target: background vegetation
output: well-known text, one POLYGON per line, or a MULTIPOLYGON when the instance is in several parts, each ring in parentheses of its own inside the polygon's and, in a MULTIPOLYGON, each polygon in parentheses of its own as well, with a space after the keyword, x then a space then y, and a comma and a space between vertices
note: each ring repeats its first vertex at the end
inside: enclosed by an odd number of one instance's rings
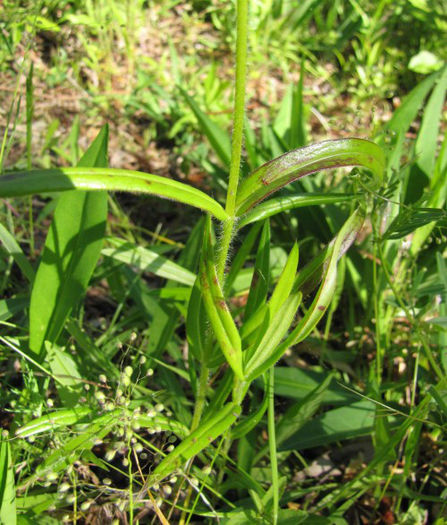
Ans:
MULTIPOLYGON (((339 263, 335 296, 325 317, 307 339, 290 347, 275 367, 273 378, 257 378, 244 401, 242 419, 224 439, 216 439, 192 461, 156 484, 145 483, 157 464, 190 432, 197 400, 200 362, 187 326, 196 312, 190 308, 204 222, 198 210, 167 201, 124 193, 108 194, 108 221, 99 264, 93 267, 87 294, 44 335, 37 325, 52 284, 64 282, 66 266, 49 273, 43 285, 35 278, 60 194, 1 200, 0 209, 0 376, 1 380, 0 519, 2 523, 263 523, 447 523, 447 462, 445 458, 447 409, 447 279, 445 253, 447 151, 445 101, 447 82, 447 8, 442 0, 351 1, 347 0, 251 0, 249 15, 249 53, 243 174, 291 149, 322 140, 355 136, 371 139, 383 147, 387 158, 385 183, 378 191, 365 187, 358 170, 322 172, 296 182, 281 195, 317 193, 326 197, 322 205, 291 209, 270 218, 270 229, 259 222, 240 230, 231 250, 233 265, 225 289, 236 324, 240 327, 253 300, 253 267, 272 283, 256 293, 265 302, 297 241, 301 268, 333 238, 354 206, 351 198, 332 205, 330 194, 366 191, 370 215, 355 242, 339 263), (43 363, 35 355, 46 339, 54 341, 43 363), (275 447, 268 448, 276 425, 275 447)), ((97 167, 106 162, 107 123, 109 127, 108 162, 111 167, 133 169, 188 182, 223 202, 227 185, 234 82, 235 4, 216 0, 146 2, 141 0, 4 1, 0 9, 0 119, 1 133, 0 173, 76 165, 99 132, 102 143, 93 153, 97 167)), ((228 369, 219 358, 212 365, 204 400, 205 419, 222 406, 228 369)))

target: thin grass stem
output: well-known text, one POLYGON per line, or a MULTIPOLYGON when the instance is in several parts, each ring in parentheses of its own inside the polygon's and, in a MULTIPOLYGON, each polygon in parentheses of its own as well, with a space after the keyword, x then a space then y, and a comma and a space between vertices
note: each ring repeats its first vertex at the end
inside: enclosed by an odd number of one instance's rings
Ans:
POLYGON ((278 520, 279 504, 279 491, 278 468, 276 444, 275 419, 274 396, 274 368, 273 366, 269 369, 268 388, 269 397, 268 414, 268 425, 269 447, 271 467, 273 494, 273 498, 272 521, 273 525, 276 525, 278 520))

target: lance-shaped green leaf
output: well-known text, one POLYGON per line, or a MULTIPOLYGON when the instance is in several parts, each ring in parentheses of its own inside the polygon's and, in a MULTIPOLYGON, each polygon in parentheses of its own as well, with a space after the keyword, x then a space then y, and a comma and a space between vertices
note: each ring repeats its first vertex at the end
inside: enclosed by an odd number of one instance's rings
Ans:
MULTIPOLYGON (((107 194, 103 192, 92 193, 81 191, 70 191, 60 196, 46 240, 41 261, 36 274, 31 295, 30 310, 30 335, 29 344, 31 351, 43 358, 45 340, 55 343, 63 328, 65 320, 84 293, 100 255, 107 217, 107 194)), ((79 162, 81 171, 87 166, 107 166, 108 129, 105 125, 79 162)), ((32 184, 33 176, 22 178, 22 185, 32 193, 32 184)), ((11 176, 0 177, 1 185, 5 180, 7 186, 11 176)))
POLYGON ((242 217, 238 224, 238 228, 240 229, 249 224, 254 223, 288 210, 304 207, 318 205, 331 204, 349 201, 357 196, 354 194, 335 193, 319 194, 305 193, 303 194, 285 195, 273 198, 261 203, 242 217))
MULTIPOLYGON (((329 247, 330 255, 324 266, 324 272, 322 281, 311 305, 304 316, 293 331, 281 346, 281 350, 285 352, 286 348, 303 340, 310 334, 326 311, 333 297, 336 287, 337 267, 338 261, 341 256, 353 242, 363 224, 365 213, 363 208, 359 208, 350 216, 341 229, 334 241, 329 247)), ((300 282, 298 278, 295 286, 299 286, 300 282)))
POLYGON ((229 135, 222 129, 203 112, 196 103, 184 90, 180 88, 181 93, 197 118, 198 122, 203 133, 205 134, 214 150, 225 166, 230 166, 231 148, 231 143, 229 135))
POLYGON ((12 173, 0 177, 0 197, 11 197, 29 195, 38 193, 61 192, 76 189, 91 191, 105 190, 112 191, 122 191, 147 194, 178 201, 201 209, 208 212, 220 220, 225 220, 228 216, 220 204, 202 191, 180 182, 163 177, 130 170, 107 168, 96 168, 79 167, 75 168, 63 168, 12 173))
POLYGON ((340 257, 348 248, 354 240, 363 223, 365 215, 362 207, 349 217, 337 236, 328 248, 329 255, 318 260, 319 264, 312 268, 312 272, 307 272, 304 281, 298 274, 293 287, 294 292, 290 296, 282 305, 271 321, 269 327, 257 349, 249 360, 244 369, 247 380, 253 380, 275 363, 291 345, 298 343, 307 337, 316 326, 328 307, 333 296, 336 286, 337 264, 340 257), (308 284, 320 276, 322 270, 322 281, 315 297, 309 309, 296 327, 281 344, 281 340, 292 322, 302 296, 300 290, 301 286, 308 284), (277 326, 277 331, 271 328, 277 326), (295 312, 292 311, 296 304, 295 312))
POLYGON ((232 317, 222 291, 217 275, 216 267, 214 263, 214 253, 212 245, 211 232, 211 219, 208 217, 205 230, 202 254, 199 270, 200 282, 205 308, 215 335, 222 351, 229 364, 237 376, 243 380, 241 342, 238 330, 232 317))
POLYGON ((361 166, 370 170, 374 176, 373 187, 377 187, 381 184, 385 165, 385 157, 381 148, 372 142, 361 139, 343 139, 322 142, 294 150, 272 160, 263 165, 250 174, 239 186, 236 203, 236 210, 239 217, 268 196, 284 186, 306 175, 325 169, 347 166, 361 166))
POLYGON ((224 433, 238 418, 241 411, 241 407, 234 403, 229 403, 222 408, 220 412, 213 417, 209 419, 193 432, 185 439, 167 456, 162 461, 156 468, 148 480, 148 484, 151 485, 159 482, 180 467, 191 458, 195 456, 205 448, 213 441, 224 433))
POLYGON ((299 291, 290 295, 284 302, 273 317, 270 319, 268 327, 253 354, 244 367, 244 373, 247 381, 251 381, 260 375, 273 365, 281 356, 284 352, 286 348, 279 353, 278 348, 282 348, 281 341, 287 333, 293 321, 302 298, 302 295, 299 291))
POLYGON ((283 271, 273 292, 269 302, 269 307, 273 315, 274 313, 275 315, 279 308, 292 291, 293 287, 293 277, 296 273, 299 259, 299 248, 297 243, 295 243, 290 253, 283 271))
POLYGON ((186 331, 189 348, 193 355, 202 363, 208 363, 212 347, 212 340, 207 335, 208 326, 205 308, 199 279, 198 277, 192 289, 188 305, 188 309, 186 319, 186 331))
POLYGON ((246 305, 244 313, 245 320, 248 320, 258 308, 262 304, 266 301, 270 278, 270 227, 268 219, 264 224, 260 239, 255 262, 254 270, 246 305))
POLYGON ((265 323, 275 315, 279 308, 291 293, 294 285, 294 281, 298 265, 299 253, 298 245, 295 243, 290 253, 285 266, 272 295, 268 303, 261 306, 256 312, 241 328, 241 337, 245 339, 256 330, 258 333, 258 341, 260 340, 267 326, 262 330, 261 325, 265 323))
POLYGON ((299 290, 303 293, 304 298, 315 289, 322 280, 332 256, 332 249, 338 238, 341 243, 340 249, 338 252, 338 260, 344 255, 354 241, 363 224, 365 213, 363 207, 360 207, 356 215, 352 216, 351 228, 344 228, 320 253, 301 270, 298 273, 295 278, 294 289, 299 290))

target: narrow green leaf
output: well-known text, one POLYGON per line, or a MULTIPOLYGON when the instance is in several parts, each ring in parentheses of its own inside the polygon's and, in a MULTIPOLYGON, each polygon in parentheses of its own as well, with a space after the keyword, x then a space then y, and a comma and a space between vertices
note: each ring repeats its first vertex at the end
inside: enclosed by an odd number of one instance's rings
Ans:
POLYGON ((9 442, 0 437, 0 523, 7 525, 15 525, 17 521, 16 516, 16 496, 15 492, 14 475, 10 446, 9 442))
POLYGON ((224 374, 212 396, 211 397, 210 402, 203 415, 201 422, 205 422, 212 417, 222 409, 230 394, 234 383, 234 375, 231 369, 227 369, 224 374))
MULTIPOLYGON (((19 525, 34 525, 36 516, 40 515, 53 505, 56 506, 58 498, 58 492, 35 494, 37 493, 30 491, 22 496, 16 499, 17 508, 20 512, 19 525), (22 511, 28 511, 25 515, 22 511)), ((57 520, 52 520, 49 516, 45 516, 45 525, 58 525, 57 520)))
POLYGON ((188 306, 188 310, 186 320, 186 330, 189 349, 196 358, 202 363, 206 364, 210 357, 210 345, 211 339, 206 336, 208 328, 207 323, 207 319, 200 284, 199 277, 192 289, 188 306))
POLYGON ((230 164, 231 150, 231 143, 229 135, 223 130, 204 113, 195 102, 184 90, 180 88, 181 93, 197 118, 202 131, 205 134, 214 150, 224 165, 229 166, 230 164))
POLYGON ((293 247, 288 257, 287 262, 269 301, 269 308, 272 315, 276 313, 280 307, 291 293, 293 288, 294 277, 297 270, 299 258, 299 251, 298 244, 294 243, 293 247))
POLYGON ((5 321, 9 319, 14 315, 19 312, 24 312, 29 304, 29 296, 19 296, 6 299, 0 299, 0 321, 5 321))
POLYGON ((306 130, 304 113, 303 90, 303 84, 305 73, 304 65, 305 66, 304 58, 302 58, 300 68, 300 77, 298 83, 292 88, 292 110, 290 113, 290 124, 288 138, 290 148, 293 149, 304 146, 307 142, 306 135, 306 130))
MULTIPOLYGON (((59 199, 45 245, 42 258, 35 278, 31 296, 30 313, 30 349, 38 355, 42 354, 45 340, 55 343, 69 314, 84 293, 100 254, 107 216, 107 196, 105 192, 88 193, 81 191, 74 191, 63 194, 59 199)), ((107 162, 108 127, 104 127, 80 161, 80 166, 91 165, 105 166, 107 162)), ((33 186, 26 181, 30 178, 25 178, 22 183, 29 188, 33 186)))
POLYGON ((117 261, 136 267, 140 270, 150 272, 160 277, 181 283, 189 286, 193 286, 196 277, 192 272, 149 249, 141 246, 138 246, 118 238, 107 239, 114 248, 104 248, 101 253, 105 256, 117 261))
POLYGON ((299 251, 296 242, 288 258, 285 266, 272 295, 268 303, 260 306, 258 309, 241 328, 241 337, 245 339, 256 330, 258 343, 262 338, 269 324, 269 320, 275 315, 279 308, 289 296, 292 290, 294 283, 294 278, 297 270, 299 251))
POLYGON ((326 267, 320 286, 312 303, 306 313, 285 343, 290 345, 295 344, 303 340, 310 334, 326 311, 331 301, 336 288, 337 265, 340 257, 354 241, 364 222, 365 214, 364 209, 358 209, 349 217, 336 237, 330 249, 331 254, 326 267))
POLYGON ((302 294, 299 292, 291 295, 287 298, 270 321, 268 327, 263 336, 259 344, 253 352, 247 363, 244 367, 244 372, 247 381, 251 381, 255 379, 273 365, 284 353, 288 346, 279 345, 282 340, 290 328, 293 321, 302 298, 302 294))
POLYGON ((386 132, 388 130, 396 134, 405 134, 415 118, 427 95, 439 77, 441 72, 436 72, 426 78, 415 87, 402 101, 401 105, 397 108, 392 117, 384 127, 386 132))
MULTIPOLYGON (((302 401, 306 397, 321 384, 326 382, 328 374, 326 371, 318 371, 305 369, 277 366, 275 369, 275 395, 280 396, 294 400, 302 401)), ((358 395, 348 390, 338 383, 333 381, 328 387, 323 396, 321 403, 327 405, 337 405, 348 404, 357 400, 358 395)), ((263 384, 258 380, 260 387, 263 384)))
POLYGON ((202 254, 199 271, 200 283, 205 306, 212 327, 217 340, 225 357, 235 373, 241 379, 243 379, 242 366, 242 357, 241 342, 238 330, 233 320, 227 304, 224 297, 217 275, 217 271, 214 262, 214 255, 211 240, 211 220, 208 216, 207 225, 205 230, 202 254))
POLYGON ((418 167, 430 178, 434 167, 439 136, 439 126, 442 120, 444 103, 447 87, 447 66, 445 66, 439 79, 425 107, 421 125, 415 145, 415 153, 418 167))
POLYGON ((258 248, 254 267, 254 271, 247 301, 244 312, 244 320, 248 320, 258 308, 261 304, 265 303, 269 286, 270 278, 270 227, 268 219, 264 224, 258 248))
POLYGON ((236 421, 239 416, 241 409, 237 404, 229 403, 224 406, 220 412, 213 417, 209 419, 185 439, 167 456, 161 462, 150 476, 148 482, 150 486, 159 482, 180 467, 191 458, 195 456, 205 448, 213 441, 220 436, 236 421))
POLYGON ((238 224, 238 228, 240 229, 249 224, 254 223, 288 210, 310 206, 330 204, 350 201, 357 196, 354 194, 319 194, 305 193, 303 194, 285 195, 270 199, 261 203, 244 215, 242 217, 238 224))
POLYGON ((163 177, 136 171, 99 167, 78 167, 76 168, 62 168, 46 170, 35 170, 27 172, 20 172, 4 175, 0 179, 0 197, 11 197, 28 195, 38 193, 63 192, 75 189, 93 192, 100 190, 115 191, 122 191, 147 194, 178 201, 198 208, 210 213, 219 220, 226 220, 228 216, 220 204, 203 192, 189 185, 163 177))
POLYGON ((308 146, 286 153, 263 165, 250 174, 239 186, 236 204, 238 217, 242 215, 269 195, 288 184, 311 173, 325 169, 347 166, 363 166, 373 173, 373 188, 378 187, 382 181, 385 164, 385 157, 381 148, 372 142, 361 139, 342 139, 326 141, 308 146))
POLYGON ((13 235, 0 223, 0 241, 3 245, 8 253, 12 256, 14 260, 19 267, 22 272, 31 284, 34 279, 34 271, 32 267, 13 235))
POLYGON ((80 421, 92 412, 91 407, 85 407, 77 406, 76 408, 54 412, 44 416, 35 419, 18 429, 15 433, 16 437, 25 438, 36 435, 59 428, 74 424, 80 421))

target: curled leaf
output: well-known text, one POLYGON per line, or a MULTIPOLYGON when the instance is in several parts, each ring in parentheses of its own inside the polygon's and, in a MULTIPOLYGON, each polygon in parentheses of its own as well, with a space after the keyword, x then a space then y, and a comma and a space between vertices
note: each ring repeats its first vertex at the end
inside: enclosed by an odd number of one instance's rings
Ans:
POLYGON ((377 187, 381 184, 385 165, 385 157, 381 148, 374 143, 366 140, 350 138, 352 139, 331 140, 311 145, 291 151, 270 161, 253 171, 241 184, 238 191, 236 203, 236 210, 239 217, 268 196, 284 186, 306 175, 325 169, 349 166, 363 166, 371 171, 374 177, 373 186, 377 187))

